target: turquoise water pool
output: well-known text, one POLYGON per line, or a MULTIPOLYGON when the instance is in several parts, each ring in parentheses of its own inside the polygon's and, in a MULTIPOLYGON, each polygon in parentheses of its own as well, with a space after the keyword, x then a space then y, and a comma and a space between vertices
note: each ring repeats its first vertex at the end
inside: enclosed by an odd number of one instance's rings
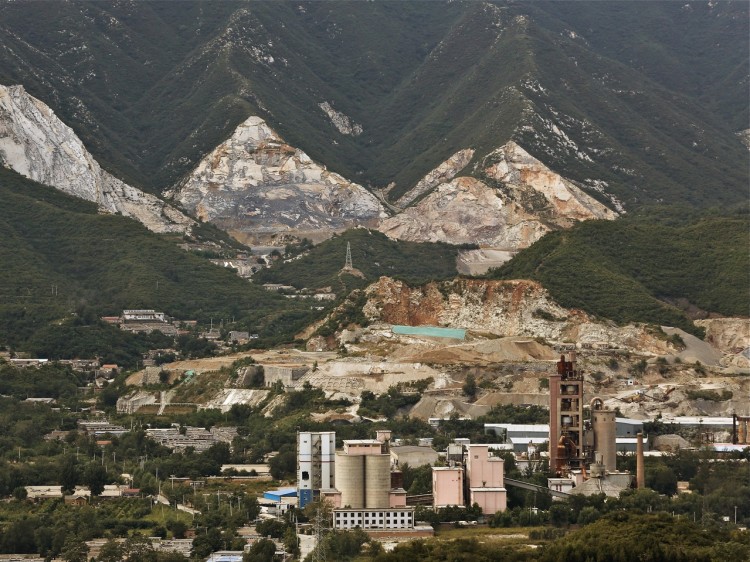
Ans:
POLYGON ((432 326, 412 326, 392 325, 392 332, 396 334, 407 335, 427 336, 432 337, 450 338, 464 340, 466 335, 466 330, 462 329, 443 328, 432 326))

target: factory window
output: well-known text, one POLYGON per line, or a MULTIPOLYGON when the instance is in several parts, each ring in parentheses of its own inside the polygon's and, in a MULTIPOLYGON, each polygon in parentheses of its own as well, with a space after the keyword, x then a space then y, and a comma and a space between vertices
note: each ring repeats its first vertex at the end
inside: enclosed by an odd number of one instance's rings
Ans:
POLYGON ((302 471, 302 479, 305 480, 309 480, 309 472, 307 471, 302 471))

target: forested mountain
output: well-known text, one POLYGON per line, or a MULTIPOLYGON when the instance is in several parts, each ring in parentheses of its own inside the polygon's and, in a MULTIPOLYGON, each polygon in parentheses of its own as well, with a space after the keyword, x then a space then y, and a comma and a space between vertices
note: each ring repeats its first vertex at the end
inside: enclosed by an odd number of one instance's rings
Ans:
POLYGON ((380 189, 394 182, 388 197, 394 201, 429 171, 461 149, 474 148, 473 164, 512 139, 535 157, 609 204, 615 197, 628 207, 647 202, 730 203, 744 199, 748 182, 747 152, 735 133, 748 128, 748 4, 743 2, 633 3, 485 2, 341 2, 55 2, 40 10, 35 2, 6 3, 0 9, 0 84, 20 84, 59 113, 108 171, 132 184, 157 193, 173 185, 250 115, 262 116, 287 141, 351 180, 380 189))
POLYGON ((712 313, 727 316, 746 316, 750 310, 750 263, 747 250, 750 219, 746 210, 722 215, 711 213, 695 213, 688 209, 649 208, 614 221, 590 221, 578 224, 569 230, 550 233, 530 247, 520 252, 509 262, 489 274, 491 278, 514 279, 533 279, 542 283, 559 303, 622 322, 636 321, 690 328, 691 319, 707 317, 712 313))
POLYGON ((124 308, 151 308, 163 311, 180 320, 217 321, 235 319, 238 326, 258 332, 272 344, 276 338, 284 340, 312 319, 309 307, 249 284, 231 271, 214 265, 205 259, 177 247, 173 236, 153 234, 136 222, 124 217, 98 214, 95 204, 62 194, 51 188, 34 183, 12 172, 0 170, 0 262, 0 341, 15 349, 39 352, 58 341, 73 353, 79 340, 90 339, 91 348, 106 348, 113 328, 98 325, 99 315, 119 315, 124 308))

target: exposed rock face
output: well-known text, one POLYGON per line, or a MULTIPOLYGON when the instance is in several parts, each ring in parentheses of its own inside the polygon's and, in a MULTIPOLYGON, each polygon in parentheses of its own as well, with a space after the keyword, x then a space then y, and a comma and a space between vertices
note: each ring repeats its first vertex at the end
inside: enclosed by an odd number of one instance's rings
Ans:
POLYGON ((329 118, 339 132, 346 135, 357 136, 363 132, 363 129, 361 125, 352 121, 348 116, 334 109, 329 102, 323 102, 319 104, 319 106, 329 118))
POLYGON ((744 318, 718 318, 714 319, 695 320, 695 324, 706 329, 706 335, 705 340, 713 346, 726 354, 721 360, 722 366, 746 369, 750 368, 750 319, 744 318))
POLYGON ((418 182, 416 186, 403 195, 396 203, 400 207, 406 206, 441 183, 445 183, 451 180, 464 168, 468 165, 474 155, 475 151, 471 149, 464 149, 457 152, 444 162, 427 174, 423 179, 418 182))
POLYGON ((280 233, 298 234, 320 239, 328 237, 335 231, 358 225, 372 225, 385 215, 380 202, 362 186, 348 181, 311 160, 304 152, 288 145, 259 117, 250 117, 237 128, 232 136, 204 158, 190 176, 172 192, 172 196, 185 207, 204 220, 210 221, 227 230, 242 232, 253 240, 263 240, 280 233))
POLYGON ((545 289, 535 281, 521 280, 504 281, 471 279, 460 279, 412 288, 400 281, 383 277, 366 289, 368 299, 362 311, 369 320, 393 324, 446 326, 505 336, 520 336, 541 337, 554 341, 569 341, 588 346, 612 346, 643 350, 663 354, 674 351, 669 343, 650 334, 642 327, 631 325, 622 327, 595 322, 583 311, 565 309, 553 301, 545 289))
POLYGON ((71 128, 62 123, 48 106, 28 94, 22 86, 0 86, 0 159, 3 165, 35 181, 58 189, 68 194, 96 203, 103 212, 119 213, 137 220, 154 232, 187 232, 194 221, 156 197, 126 184, 104 171, 88 152, 71 128))
POLYGON ((549 231, 548 227, 514 203, 505 201, 501 193, 479 180, 469 177, 461 177, 440 185, 416 205, 395 216, 384 220, 378 229, 391 238, 420 242, 445 242, 454 244, 475 243, 511 251, 526 247, 549 231))
POLYGON ((573 222, 592 219, 613 219, 618 215, 588 195, 572 183, 548 168, 540 161, 533 157, 516 143, 511 141, 486 156, 483 161, 481 173, 487 178, 501 184, 507 192, 509 198, 520 203, 528 211, 538 211, 542 217, 550 220, 560 227, 572 226, 573 222))
POLYGON ((706 329, 706 334, 705 340, 721 351, 731 353, 738 353, 750 346, 750 319, 746 318, 716 318, 710 319, 697 320, 693 323, 706 329))
MULTIPOLYGON (((382 222, 379 229, 390 237, 413 241, 440 241, 452 243, 475 243, 509 251, 525 248, 552 229, 569 227, 576 221, 591 219, 614 219, 616 214, 531 156, 514 142, 509 142, 483 159, 475 173, 480 178, 460 177, 439 185, 413 207, 382 222)), ((429 183, 427 177, 421 182, 429 183)))

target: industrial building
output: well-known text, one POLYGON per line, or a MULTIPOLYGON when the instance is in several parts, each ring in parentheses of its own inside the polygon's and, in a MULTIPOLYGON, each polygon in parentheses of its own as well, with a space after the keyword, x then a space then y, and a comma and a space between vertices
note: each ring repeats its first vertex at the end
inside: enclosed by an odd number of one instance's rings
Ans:
POLYGON ((464 471, 463 466, 449 466, 447 467, 432 467, 432 474, 433 506, 435 509, 451 506, 464 506, 466 503, 464 497, 464 471))
POLYGON ((507 492, 504 486, 504 459, 497 457, 491 456, 487 445, 468 445, 466 466, 469 495, 468 499, 470 505, 478 504, 484 514, 493 514, 499 511, 505 511, 507 503, 507 492))
POLYGON ((591 400, 588 420, 583 417, 583 374, 576 367, 575 352, 571 352, 569 362, 562 355, 557 365, 557 372, 549 377, 550 385, 550 471, 556 476, 548 479, 548 487, 558 492, 578 494, 587 494, 603 493, 614 496, 630 486, 632 474, 617 471, 616 461, 617 451, 635 452, 637 460, 636 482, 639 488, 644 487, 643 469, 644 446, 641 421, 616 417, 615 411, 607 408, 601 398, 591 400))
POLYGON ((317 499, 322 489, 330 490, 335 487, 334 483, 335 439, 335 432, 297 432, 297 448, 298 454, 297 475, 299 507, 303 508, 309 503, 317 499))
POLYGON ((499 511, 505 511, 507 503, 507 492, 504 486, 504 460, 491 454, 489 444, 470 444, 462 447, 463 451, 462 460, 446 467, 433 467, 432 472, 433 494, 433 507, 437 509, 449 506, 462 506, 478 504, 484 514, 493 514, 499 511))
POLYGON ((571 352, 569 362, 563 355, 557 365, 557 373, 549 376, 550 398, 550 445, 549 449, 550 467, 550 472, 554 474, 562 474, 573 468, 580 468, 584 461, 583 374, 577 369, 575 352, 571 352))
POLYGON ((366 530, 408 530, 414 528, 414 507, 406 507, 406 492, 400 485, 401 480, 399 472, 391 472, 391 458, 389 448, 391 431, 377 431, 377 438, 372 440, 348 440, 343 442, 343 450, 335 454, 335 488, 321 491, 321 496, 333 504, 333 529, 350 529, 358 526, 366 530))

